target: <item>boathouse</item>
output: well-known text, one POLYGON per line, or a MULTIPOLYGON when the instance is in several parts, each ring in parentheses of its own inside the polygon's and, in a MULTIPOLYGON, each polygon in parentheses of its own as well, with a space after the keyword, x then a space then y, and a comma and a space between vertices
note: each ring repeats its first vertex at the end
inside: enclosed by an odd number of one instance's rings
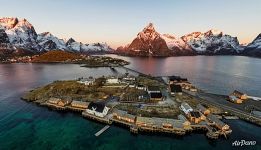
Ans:
POLYGON ((72 101, 73 100, 67 99, 64 99, 60 100, 57 104, 58 106, 62 106, 63 107, 70 104, 72 101))
POLYGON ((88 102, 78 101, 74 101, 76 100, 72 101, 71 106, 76 108, 87 109, 88 107, 89 102, 88 104, 88 102))
POLYGON ((230 130, 230 127, 215 116, 211 114, 209 115, 207 116, 209 117, 207 117, 209 121, 210 121, 215 124, 215 126, 219 129, 223 131, 227 131, 230 130))
POLYGON ((183 112, 187 115, 189 112, 193 111, 192 107, 189 106, 191 105, 187 104, 189 103, 183 102, 180 107, 183 112))
POLYGON ((242 102, 242 100, 233 95, 231 95, 228 97, 230 101, 234 103, 241 104, 242 102))
POLYGON ((172 119, 166 118, 148 117, 143 117, 137 116, 136 121, 136 125, 142 129, 146 130, 155 131, 171 132, 175 132, 175 130, 179 132, 185 132, 183 126, 183 121, 181 120, 172 119))
POLYGON ((129 114, 125 111, 120 110, 116 109, 113 111, 113 117, 116 119, 126 122, 131 123, 135 123, 136 116, 129 114))
POLYGON ((58 102, 62 99, 58 98, 53 98, 53 97, 49 99, 48 102, 48 103, 52 104, 56 104, 54 105, 58 104, 58 102))
POLYGON ((100 117, 102 117, 106 116, 109 110, 109 109, 105 104, 104 102, 90 102, 90 104, 89 104, 87 109, 86 110, 87 113, 90 114, 100 117))
POLYGON ((210 114, 210 110, 204 107, 203 105, 199 104, 198 103, 197 108, 198 110, 205 115, 206 115, 210 114))
POLYGON ((236 90, 231 94, 242 100, 246 100, 247 99, 247 95, 243 93, 236 90))
POLYGON ((188 113, 188 116, 191 122, 198 124, 200 121, 204 119, 205 118, 200 117, 202 116, 200 112, 198 111, 192 111, 188 113))

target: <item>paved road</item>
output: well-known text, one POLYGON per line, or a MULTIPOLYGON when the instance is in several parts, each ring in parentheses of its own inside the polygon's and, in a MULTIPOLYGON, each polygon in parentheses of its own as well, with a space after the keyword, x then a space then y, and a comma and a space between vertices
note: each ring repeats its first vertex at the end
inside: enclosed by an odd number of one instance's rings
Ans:
MULTIPOLYGON (((203 103, 208 104, 219 107, 231 113, 240 117, 240 115, 245 117, 257 120, 257 121, 261 121, 261 118, 251 115, 250 113, 246 111, 244 106, 245 106, 249 105, 247 101, 245 104, 235 104, 228 101, 222 96, 218 96, 214 94, 199 92, 201 93, 194 93, 186 91, 183 91, 186 93, 194 97, 203 103)), ((252 104, 252 101, 248 102, 252 104)), ((260 104, 256 105, 259 106, 260 104)))

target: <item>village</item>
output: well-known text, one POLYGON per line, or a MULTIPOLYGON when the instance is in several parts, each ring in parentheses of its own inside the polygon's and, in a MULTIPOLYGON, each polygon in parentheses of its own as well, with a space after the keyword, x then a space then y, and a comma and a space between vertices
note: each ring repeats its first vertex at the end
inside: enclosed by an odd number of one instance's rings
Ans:
MULTIPOLYGON (((116 76, 105 76, 97 78, 91 77, 81 78, 70 82, 78 85, 82 88, 92 89, 92 94, 88 94, 83 97, 79 96, 82 94, 72 94, 73 96, 64 97, 53 93, 49 96, 44 98, 32 98, 28 101, 33 101, 37 102, 41 105, 57 110, 66 111, 73 111, 81 113, 83 117, 109 125, 113 124, 127 127, 132 133, 137 134, 140 132, 165 133, 169 134, 182 135, 196 131, 205 131, 207 137, 211 139, 216 139, 220 137, 227 137, 232 131, 229 125, 221 120, 222 116, 224 113, 223 109, 204 103, 202 103, 187 93, 196 93, 200 91, 185 78, 181 78, 180 76, 170 76, 160 79, 141 75, 135 76, 126 72, 125 74, 116 76), (94 94, 93 92, 98 92, 94 94)), ((106 126, 95 136, 98 136, 107 129, 110 127, 106 126)), ((238 97, 235 92, 232 96, 238 97)), ((22 98, 26 100, 31 98, 22 98)))
POLYGON ((130 63, 124 60, 105 56, 94 56, 86 54, 80 54, 67 52, 59 50, 54 50, 41 54, 36 54, 21 56, 15 56, 3 59, 0 59, 0 63, 52 63, 81 64, 85 67, 107 67, 120 66, 124 66, 129 64, 130 63))

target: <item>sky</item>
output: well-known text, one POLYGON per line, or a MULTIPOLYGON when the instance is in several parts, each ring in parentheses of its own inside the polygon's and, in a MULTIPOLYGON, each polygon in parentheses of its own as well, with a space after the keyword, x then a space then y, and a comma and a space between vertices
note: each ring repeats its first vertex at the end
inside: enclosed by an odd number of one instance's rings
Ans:
POLYGON ((174 34, 177 37, 196 31, 205 32, 211 29, 217 29, 222 31, 227 34, 238 37, 240 43, 247 43, 252 41, 261 31, 261 0, 10 0, 0 0, 1 7, 0 12, 1 17, 11 17, 26 18, 34 27, 37 33, 48 31, 60 38, 67 39, 71 37, 78 41, 85 43, 102 42, 106 42, 114 48, 130 43, 143 28, 150 22, 154 23, 156 30, 160 33, 174 34))

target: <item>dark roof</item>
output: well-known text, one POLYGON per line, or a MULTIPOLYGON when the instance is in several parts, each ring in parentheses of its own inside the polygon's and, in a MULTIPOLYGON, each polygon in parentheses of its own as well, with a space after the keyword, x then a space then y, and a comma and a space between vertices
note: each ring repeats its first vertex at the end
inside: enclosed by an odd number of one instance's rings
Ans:
POLYGON ((162 93, 158 93, 152 92, 151 94, 150 92, 150 97, 153 98, 162 98, 162 93))
POLYGON ((179 76, 170 76, 169 79, 171 81, 172 81, 182 78, 179 76))
POLYGON ((97 109, 95 111, 102 113, 105 107, 105 103, 103 102, 90 102, 89 106, 88 104, 88 109, 92 110, 95 109, 97 109))
POLYGON ((144 87, 144 85, 138 84, 137 87, 144 87))
POLYGON ((191 116, 192 117, 199 118, 201 116, 199 112, 197 111, 192 111, 190 112, 191 116))
POLYGON ((169 79, 169 81, 174 81, 181 82, 188 81, 187 78, 182 78, 179 76, 170 76, 169 79))
POLYGON ((160 91, 160 88, 157 86, 148 86, 148 91, 160 91))
POLYGON ((171 92, 182 92, 182 87, 179 85, 177 85, 171 84, 170 87, 171 92))

